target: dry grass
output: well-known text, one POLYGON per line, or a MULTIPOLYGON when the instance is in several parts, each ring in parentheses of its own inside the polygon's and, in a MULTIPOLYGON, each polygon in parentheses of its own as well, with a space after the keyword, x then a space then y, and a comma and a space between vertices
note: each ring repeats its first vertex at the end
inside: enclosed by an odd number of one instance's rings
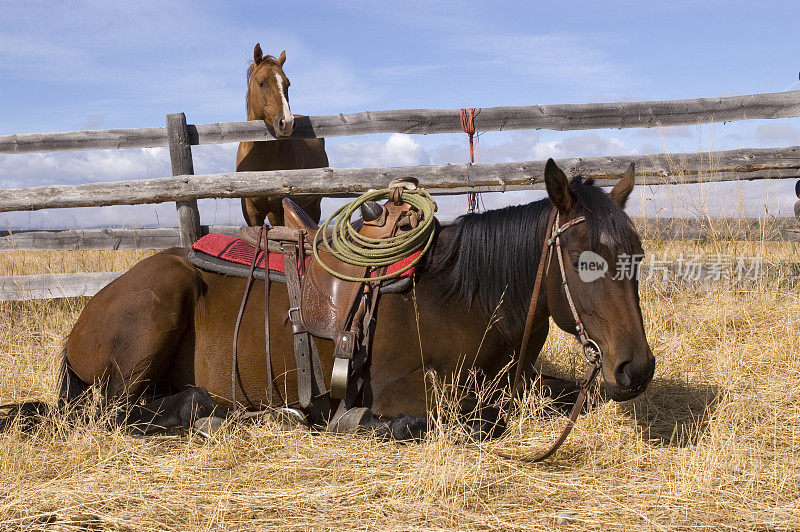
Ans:
POLYGON ((120 251, 104 250, 86 250, 78 252, 42 251, 33 252, 27 251, 4 251, 0 253, 0 275, 27 275, 55 273, 98 272, 123 270, 127 269, 140 260, 154 253, 154 250, 124 250, 120 251))
MULTIPOLYGON (((556 457, 541 465, 524 465, 454 444, 452 428, 438 424, 424 444, 400 445, 365 438, 282 430, 269 423, 227 430, 216 443, 177 437, 136 439, 92 425, 70 430, 50 426, 31 436, 13 430, 0 435, 0 524, 2 528, 181 530, 192 529, 501 529, 562 528, 632 529, 667 528, 798 529, 800 522, 800 305, 797 294, 771 284, 752 292, 661 293, 644 285, 641 299, 648 336, 659 365, 649 392, 630 404, 604 403, 583 418, 556 457), (557 514, 569 514, 572 524, 556 525, 557 514)), ((0 402, 54 397, 53 384, 61 342, 85 303, 84 299, 0 304, 0 402)), ((24 259, 11 254, 0 254, 0 274, 123 269, 147 252, 79 252, 66 254, 41 252, 24 259)), ((533 453, 549 445, 564 421, 526 415, 494 447, 533 453)), ((773 260, 785 260, 796 253, 791 244, 717 242, 700 246, 667 242, 648 242, 647 251, 740 253, 758 248, 773 260)), ((561 333, 552 334, 545 349, 548 365, 565 374, 581 371, 574 340, 561 333)))

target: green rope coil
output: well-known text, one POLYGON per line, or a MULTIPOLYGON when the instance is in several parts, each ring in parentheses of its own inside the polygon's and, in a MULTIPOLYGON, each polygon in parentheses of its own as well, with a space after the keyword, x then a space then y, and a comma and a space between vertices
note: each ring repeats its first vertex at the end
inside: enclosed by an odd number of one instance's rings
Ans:
POLYGON ((383 280, 398 276, 415 266, 430 247, 433 241, 435 230, 434 214, 436 210, 436 203, 424 188, 402 189, 402 200, 423 213, 423 218, 417 227, 392 237, 380 238, 372 238, 361 235, 352 225, 351 218, 355 211, 368 201, 378 201, 388 199, 392 189, 387 189, 371 190, 340 208, 317 230, 313 243, 313 256, 326 271, 341 279, 356 282, 367 282, 383 280), (331 254, 342 262, 374 269, 393 264, 422 248, 421 253, 409 264, 396 272, 373 277, 353 277, 336 272, 323 261, 319 253, 318 244, 320 240, 331 254), (324 236, 324 232, 333 222, 330 242, 324 236))

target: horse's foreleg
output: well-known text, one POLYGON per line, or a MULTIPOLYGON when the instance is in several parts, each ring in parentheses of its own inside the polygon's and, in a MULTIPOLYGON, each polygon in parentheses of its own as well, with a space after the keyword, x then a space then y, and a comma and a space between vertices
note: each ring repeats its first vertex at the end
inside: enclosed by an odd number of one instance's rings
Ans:
POLYGON ((382 418, 372 417, 361 425, 374 431, 377 437, 391 439, 399 441, 418 441, 423 439, 428 430, 427 419, 402 413, 397 416, 392 418, 382 418))
POLYGON ((506 426, 506 421, 500 408, 493 405, 482 404, 473 396, 466 396, 459 403, 459 408, 460 420, 463 424, 468 439, 475 441, 480 441, 497 438, 501 436, 505 430, 506 426))
POLYGON ((580 392, 580 387, 578 381, 542 374, 540 374, 535 382, 535 390, 539 396, 547 398, 552 401, 552 408, 561 412, 568 413, 572 408, 577 399, 580 392))
POLYGON ((371 410, 365 407, 357 407, 349 410, 339 417, 333 419, 328 426, 328 430, 341 433, 364 432, 372 431, 378 438, 402 441, 418 441, 424 437, 428 429, 427 420, 424 418, 400 413, 394 417, 376 417, 371 410))
POLYGON ((422 368, 391 380, 377 377, 374 374, 387 375, 392 372, 375 372, 367 385, 370 399, 370 415, 361 421, 361 426, 375 431, 377 437, 388 438, 402 441, 419 440, 423 438, 428 429, 427 420, 427 403, 426 398, 425 375, 422 368))
MULTIPOLYGON (((536 369, 535 363, 548 335, 549 322, 545 321, 532 333, 525 365, 523 369, 523 382, 533 382, 535 391, 537 395, 551 399, 555 409, 568 412, 576 400, 580 390, 579 384, 575 380, 564 379, 546 374, 536 369)), ((542 365, 547 366, 546 362, 542 365)))

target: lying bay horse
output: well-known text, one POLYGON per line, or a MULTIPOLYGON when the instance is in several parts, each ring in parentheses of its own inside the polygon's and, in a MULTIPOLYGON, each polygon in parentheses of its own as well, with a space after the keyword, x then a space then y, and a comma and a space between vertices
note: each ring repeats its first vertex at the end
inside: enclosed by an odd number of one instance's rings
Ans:
MULTIPOLYGON (((604 354, 602 373, 608 397, 627 401, 644 391, 654 373, 655 361, 645 336, 636 277, 614 278, 618 257, 641 257, 641 242, 623 208, 634 183, 632 167, 608 195, 590 181, 575 177, 571 182, 551 159, 544 170, 548 198, 528 204, 461 216, 452 224, 438 227, 435 241, 416 277, 415 293, 383 294, 378 308, 371 360, 359 402, 373 412, 366 423, 389 436, 404 438, 421 434, 426 426, 426 371, 433 370, 444 376, 466 372, 471 365, 492 379, 517 355, 550 214, 556 209, 562 221, 585 217, 585 221, 562 234, 565 273, 577 311, 585 327, 604 354), (590 282, 582 281, 577 268, 580 254, 590 249, 609 263, 609 274, 590 282), (500 300, 497 323, 487 331, 489 320, 500 300)), ((93 383, 100 386, 105 397, 137 404, 152 389, 173 393, 129 414, 128 423, 150 421, 159 426, 190 426, 195 416, 208 416, 217 405, 230 406, 233 331, 246 279, 201 271, 187 260, 187 250, 173 247, 141 261, 90 299, 67 339, 61 403, 72 402, 93 383)), ((237 396, 248 409, 265 407, 268 375, 265 362, 264 303, 263 281, 257 281, 244 312, 239 339, 237 396)), ((559 327, 574 334, 576 325, 567 300, 557 259, 544 269, 543 287, 537 303, 524 373, 529 382, 535 375, 533 364, 547 337, 550 316, 559 327)), ((273 383, 287 405, 297 403, 291 322, 284 321, 289 305, 286 286, 274 283, 269 295, 273 383)), ((331 375, 333 341, 316 339, 325 375, 331 375)), ((574 383, 542 376, 547 388, 575 389, 574 383)))
MULTIPOLYGON (((255 44, 254 62, 247 70, 248 89, 246 99, 247 120, 263 120, 274 131, 276 138, 288 137, 293 133, 294 119, 289 106, 289 81, 282 69, 287 56, 284 50, 277 59, 271 56, 264 56, 260 44, 255 44)), ((287 139, 276 141, 243 142, 238 145, 236 171, 261 171, 328 167, 324 138, 313 139, 287 139)), ((261 226, 267 218, 272 226, 283 225, 283 212, 281 206, 281 197, 242 198, 242 210, 248 226, 261 226)), ((293 198, 316 222, 320 219, 320 198, 306 196, 293 198)))

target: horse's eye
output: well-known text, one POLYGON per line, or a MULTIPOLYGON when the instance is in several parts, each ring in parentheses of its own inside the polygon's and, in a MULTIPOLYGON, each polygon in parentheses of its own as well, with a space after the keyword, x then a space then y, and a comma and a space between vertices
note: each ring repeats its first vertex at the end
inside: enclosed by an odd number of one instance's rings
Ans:
POLYGON ((260 81, 259 80, 258 85, 261 88, 265 88, 267 86, 266 82, 262 81, 260 81))

